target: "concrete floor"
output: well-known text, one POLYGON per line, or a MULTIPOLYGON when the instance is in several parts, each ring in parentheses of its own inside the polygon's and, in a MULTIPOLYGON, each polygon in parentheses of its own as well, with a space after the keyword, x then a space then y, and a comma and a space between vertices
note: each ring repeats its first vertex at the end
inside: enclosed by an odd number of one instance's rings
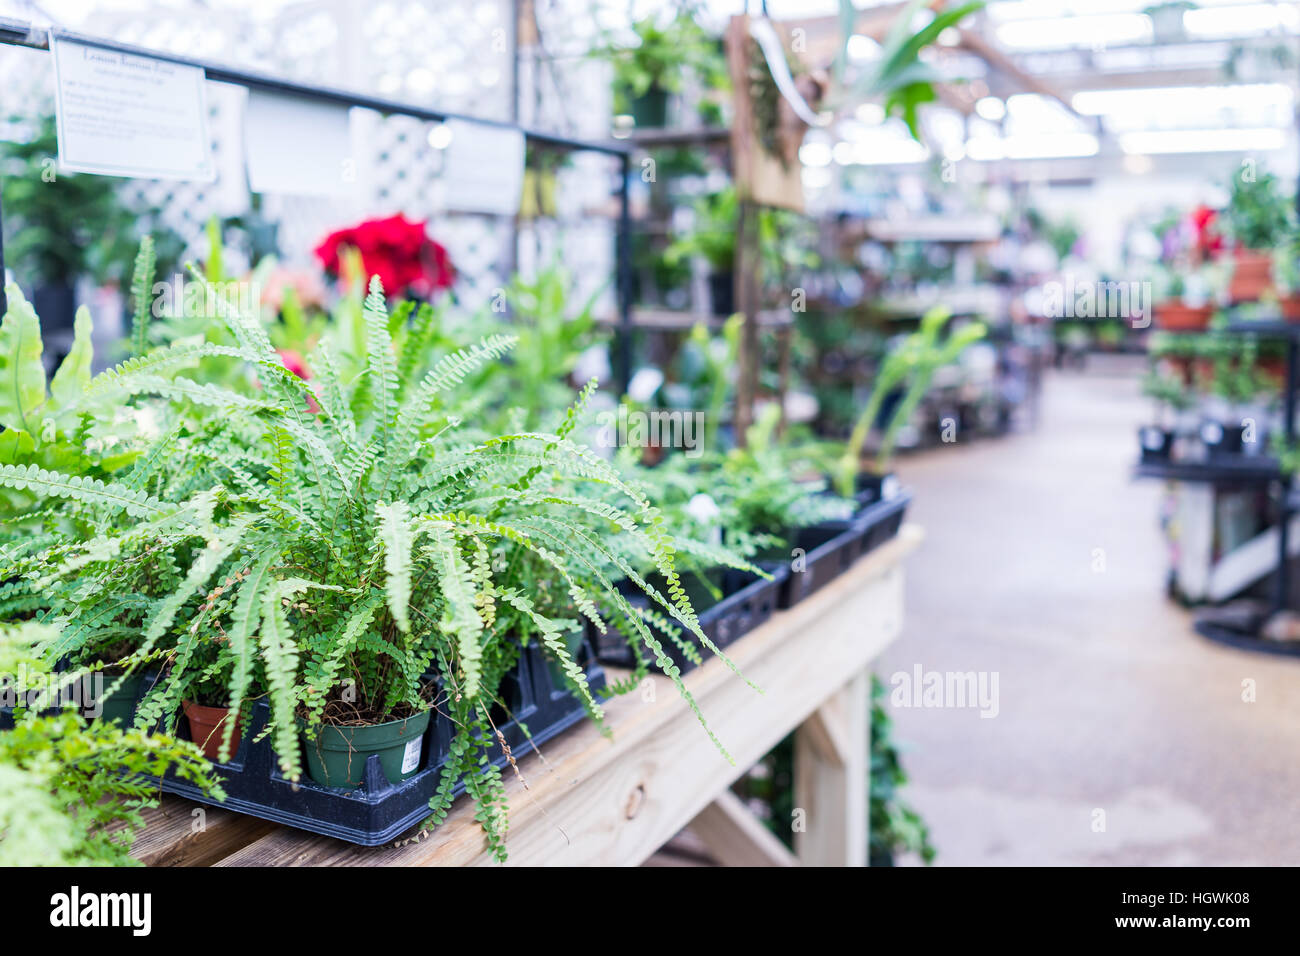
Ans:
POLYGON ((908 564, 907 620, 902 638, 881 659, 878 672, 887 684, 896 672, 997 672, 999 713, 983 719, 977 709, 891 707, 912 784, 903 792, 930 824, 939 864, 1147 865, 1300 864, 1300 662, 1214 646, 1191 631, 1189 614, 1164 599, 1166 556, 1157 520, 1162 487, 1129 478, 1137 449, 1135 430, 1147 412, 1134 370, 1109 369, 1049 376, 1036 431, 904 457, 898 471, 917 494, 908 519, 924 526, 928 538, 908 564), (1254 681, 1256 702, 1242 702, 1244 680, 1254 681))

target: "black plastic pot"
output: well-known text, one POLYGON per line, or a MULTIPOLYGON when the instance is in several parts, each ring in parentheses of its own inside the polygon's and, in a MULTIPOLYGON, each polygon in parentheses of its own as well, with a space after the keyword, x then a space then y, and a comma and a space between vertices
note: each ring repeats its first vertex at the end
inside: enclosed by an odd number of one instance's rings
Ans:
POLYGON ((1139 438, 1141 450, 1141 458, 1142 462, 1161 461, 1168 461, 1170 457, 1174 438, 1173 432, 1154 426, 1147 425, 1139 428, 1139 438))
POLYGON ((667 91, 656 85, 652 85, 644 94, 632 100, 630 105, 631 113, 635 126, 639 129, 652 128, 661 128, 667 125, 668 99, 667 91))
POLYGON ((1201 425, 1200 435, 1210 457, 1217 457, 1242 454, 1245 428, 1239 424, 1231 424, 1225 425, 1216 421, 1207 421, 1201 425))
POLYGON ((38 286, 33 289, 32 305, 39 318, 43 334, 73 330, 74 326, 76 307, 76 298, 75 289, 72 284, 59 282, 38 286))
POLYGON ((734 278, 734 273, 730 270, 723 272, 711 272, 708 277, 708 283, 712 316, 717 317, 727 317, 735 313, 734 278))
MULTIPOLYGON (((169 775, 159 782, 161 789, 199 802, 228 809, 365 846, 381 845, 399 836, 429 816, 429 802, 439 782, 453 735, 451 722, 435 712, 423 735, 417 773, 396 784, 389 780, 376 753, 365 759, 359 786, 354 789, 330 788, 304 778, 293 784, 280 773, 276 755, 269 739, 257 740, 270 714, 265 700, 254 705, 249 724, 231 761, 213 767, 227 795, 226 801, 215 801, 187 782, 169 775)), ((514 670, 503 683, 501 692, 507 706, 494 709, 493 718, 516 759, 584 718, 584 707, 553 672, 536 641, 523 650, 514 670)), ((593 692, 605 686, 604 674, 589 647, 583 648, 582 662, 593 692)), ((504 768, 507 757, 500 753, 492 763, 504 768)), ((177 735, 187 736, 186 722, 181 722, 177 735)), ((463 793, 463 784, 457 784, 456 793, 463 793)))
MULTIPOLYGON (((789 573, 784 565, 777 564, 768 569, 773 580, 767 580, 749 572, 732 569, 717 569, 723 598, 706 607, 695 588, 687 588, 702 631, 717 647, 724 648, 768 620, 776 608, 778 592, 789 573)), ((623 633, 612 626, 603 636, 589 622, 588 634, 600 662, 612 666, 631 668, 635 666, 635 657, 623 633)), ((664 634, 652 628, 652 632, 661 643, 668 658, 684 673, 697 666, 684 650, 664 634)), ((620 588, 633 606, 645 607, 650 605, 650 599, 634 585, 623 582, 620 588)), ((707 660, 710 654, 692 634, 681 628, 684 641, 696 650, 701 660, 707 660)), ((650 668, 657 671, 663 670, 651 659, 650 668)), ((647 658, 650 653, 639 645, 647 658)))

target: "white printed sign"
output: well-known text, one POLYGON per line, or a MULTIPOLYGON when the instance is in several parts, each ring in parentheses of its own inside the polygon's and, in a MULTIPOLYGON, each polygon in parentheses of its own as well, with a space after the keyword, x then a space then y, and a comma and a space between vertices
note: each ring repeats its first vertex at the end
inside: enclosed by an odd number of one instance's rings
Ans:
POLYGON ((213 181, 215 174, 208 132, 204 69, 82 43, 51 34, 56 86, 56 112, 60 167, 66 170, 129 177, 213 181))
POLYGON ((451 133, 443 170, 445 207, 450 210, 515 215, 519 210, 525 162, 525 142, 523 134, 519 130, 495 127, 461 120, 448 120, 447 125, 451 133))
POLYGON ((245 123, 248 180, 251 191, 305 195, 328 195, 345 194, 355 190, 357 178, 352 157, 349 111, 348 107, 301 97, 252 90, 249 95, 245 123))

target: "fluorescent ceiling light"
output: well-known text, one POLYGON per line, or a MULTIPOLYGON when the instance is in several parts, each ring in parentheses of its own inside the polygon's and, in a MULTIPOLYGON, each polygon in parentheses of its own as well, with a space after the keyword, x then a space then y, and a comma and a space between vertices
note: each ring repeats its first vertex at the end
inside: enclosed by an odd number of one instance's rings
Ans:
POLYGON ((984 161, 1007 159, 1038 159, 1086 157, 1096 155, 1100 149, 1097 137, 1088 133, 1054 133, 1050 135, 1037 135, 1023 134, 997 138, 992 137, 972 138, 966 142, 966 152, 969 158, 984 161))
POLYGON ((1149 18, 1141 14, 1112 14, 1096 16, 1072 16, 1055 19, 1019 20, 1005 23, 997 28, 997 38, 1004 46, 1022 50, 1035 50, 1103 46, 1146 41, 1152 38, 1152 25, 1149 18))
POLYGON ((1126 153, 1180 153, 1269 150, 1280 149, 1285 145, 1285 132, 1275 128, 1219 128, 1194 130, 1158 130, 1124 133, 1119 136, 1120 147, 1126 153))
POLYGON ((1160 116, 1172 110, 1192 108, 1201 113, 1221 109, 1255 109, 1259 107, 1280 107, 1290 111, 1293 99, 1291 91, 1285 84, 1236 84, 1196 87, 1173 87, 1080 91, 1070 101, 1077 112, 1088 115, 1132 113, 1160 116))
POLYGON ((1298 23, 1297 9, 1289 4, 1253 4, 1223 7, 1191 9, 1184 13, 1184 28, 1189 35, 1220 38, 1231 36, 1245 36, 1269 32, 1280 28, 1294 33, 1298 23))
POLYGON ((993 96, 988 96, 979 99, 975 104, 975 111, 981 117, 990 121, 996 122, 1002 119, 1006 113, 1006 105, 1000 98, 993 96))

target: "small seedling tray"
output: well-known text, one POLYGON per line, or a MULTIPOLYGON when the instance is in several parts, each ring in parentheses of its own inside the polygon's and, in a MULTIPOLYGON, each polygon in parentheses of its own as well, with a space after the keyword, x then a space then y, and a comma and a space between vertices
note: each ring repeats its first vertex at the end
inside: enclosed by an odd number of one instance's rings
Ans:
MULTIPOLYGON (((220 807, 368 847, 387 843, 421 822, 429 814, 429 804, 440 779, 453 736, 451 721, 436 710, 422 741, 421 770, 401 783, 392 784, 383 773, 377 754, 367 758, 361 786, 351 790, 328 788, 305 778, 294 784, 280 774, 277 757, 269 738, 254 742, 266 725, 270 709, 264 700, 255 704, 243 736, 230 762, 214 764, 214 771, 226 793, 225 801, 214 800, 190 783, 168 775, 157 782, 161 790, 208 805, 220 807)), ((505 706, 494 708, 493 719, 516 760, 584 718, 584 708, 552 666, 535 640, 522 651, 516 666, 503 682, 500 695, 505 706)), ((605 686, 604 672, 586 642, 579 655, 593 692, 605 686)), ((189 739, 188 722, 178 721, 177 737, 189 739)), ((12 725, 12 714, 0 715, 0 728, 12 725)), ((509 761, 502 752, 492 762, 501 768, 509 761)), ((143 687, 153 684, 148 674, 143 687)), ((458 783, 456 793, 463 793, 463 785, 458 783)))
MULTIPOLYGON (((723 649, 768 620, 777 607, 777 595, 789 572, 784 565, 765 566, 772 579, 768 580, 752 573, 734 569, 720 570, 723 599, 702 609, 695 595, 691 595, 701 631, 718 647, 723 649)), ((602 635, 589 623, 588 635, 601 663, 628 668, 635 667, 635 657, 623 633, 612 626, 602 635)), ((652 628, 666 655, 683 673, 697 666, 676 643, 660 632, 652 628)), ((636 588, 628 587, 623 593, 634 606, 649 606, 650 600, 636 588)), ((698 650, 702 660, 707 660, 710 652, 682 627, 683 638, 698 650)), ((653 659, 649 663, 651 670, 662 671, 653 659)))

